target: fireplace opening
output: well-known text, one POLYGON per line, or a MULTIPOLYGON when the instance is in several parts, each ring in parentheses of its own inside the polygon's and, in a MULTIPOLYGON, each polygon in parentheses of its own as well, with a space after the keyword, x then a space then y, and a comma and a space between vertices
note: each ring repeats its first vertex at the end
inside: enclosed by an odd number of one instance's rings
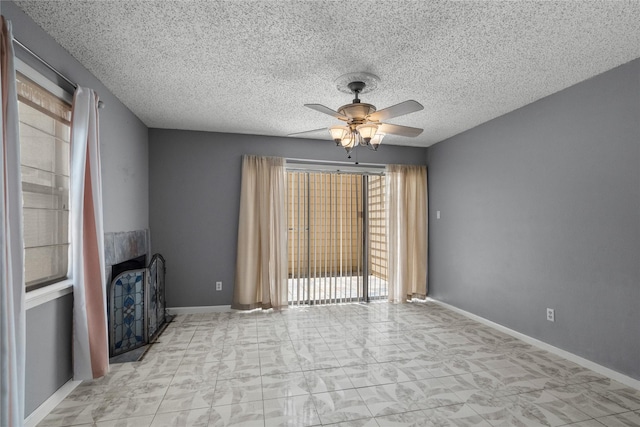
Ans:
POLYGON ((128 270, 132 270, 143 269, 146 267, 146 255, 143 255, 127 260, 117 264, 112 265, 111 270, 111 277, 113 281, 116 277, 120 274, 128 270))

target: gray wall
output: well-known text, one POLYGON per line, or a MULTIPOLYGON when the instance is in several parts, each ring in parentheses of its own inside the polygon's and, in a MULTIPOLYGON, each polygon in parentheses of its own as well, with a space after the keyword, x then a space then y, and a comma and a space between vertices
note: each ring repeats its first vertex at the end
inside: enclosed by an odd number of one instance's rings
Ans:
MULTIPOLYGON (((105 231, 110 232, 138 230, 149 228, 148 187, 148 134, 146 126, 119 101, 92 75, 27 16, 13 2, 1 1, 1 14, 13 23, 13 36, 78 84, 95 89, 107 107, 100 110, 100 128, 104 216, 105 231)), ((66 296, 27 311, 27 351, 26 416, 72 377, 70 347, 71 333, 70 322, 72 310, 72 296, 66 296)), ((17 56, 55 82, 68 89, 55 75, 17 47, 17 56)))
MULTIPOLYGON (((167 262, 166 290, 167 306, 172 307, 224 305, 231 305, 235 275, 242 154, 249 154, 324 160, 347 160, 344 150, 337 148, 332 141, 308 140, 245 135, 150 129, 150 193, 152 252, 162 252, 167 262), (223 291, 215 292, 215 281, 223 281, 223 291)), ((383 145, 377 153, 361 148, 357 149, 360 163, 387 163, 424 164, 426 149, 383 145)))
POLYGON ((63 297, 35 307, 28 311, 26 330, 27 344, 26 367, 26 382, 25 413, 30 414, 56 390, 73 376, 72 357, 72 336, 69 332, 72 327, 73 294, 68 294, 63 297))
POLYGON ((548 97, 433 146, 428 149, 430 225, 430 296, 438 299, 640 380, 640 229, 640 61, 636 60, 548 97), (556 323, 545 321, 546 307, 556 309, 556 323), (442 219, 435 219, 439 209, 442 219))

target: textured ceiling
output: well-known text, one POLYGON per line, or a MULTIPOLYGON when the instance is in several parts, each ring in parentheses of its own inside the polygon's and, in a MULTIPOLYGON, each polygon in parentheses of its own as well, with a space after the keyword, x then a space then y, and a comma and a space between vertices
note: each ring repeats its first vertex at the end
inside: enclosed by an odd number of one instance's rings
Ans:
POLYGON ((366 71, 380 76, 378 89, 361 97, 380 109, 412 98, 423 104, 426 109, 388 122, 424 128, 423 134, 417 138, 387 137, 383 143, 402 145, 428 146, 640 56, 640 2, 632 1, 469 1, 233 1, 210 1, 14 1, 37 23, 95 75, 149 127, 199 130, 280 136, 341 123, 335 119, 303 107, 307 103, 320 103, 335 109, 351 101, 351 97, 337 90, 333 81, 344 73, 366 71))

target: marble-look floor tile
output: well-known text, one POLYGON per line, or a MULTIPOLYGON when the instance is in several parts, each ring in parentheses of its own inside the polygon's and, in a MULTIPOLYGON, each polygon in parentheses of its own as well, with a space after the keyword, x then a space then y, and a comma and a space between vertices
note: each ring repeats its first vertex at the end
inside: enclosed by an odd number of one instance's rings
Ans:
POLYGON ((640 410, 640 391, 610 379, 591 382, 583 385, 608 399, 625 408, 633 411, 640 410))
POLYGON ((91 426, 100 427, 150 427, 153 421, 154 417, 153 415, 147 415, 149 416, 136 417, 114 420, 104 421, 91 424, 91 426))
POLYGON ((186 426, 193 427, 207 427, 209 424, 210 408, 204 408, 202 409, 195 409, 187 411, 163 413, 157 414, 153 420, 151 427, 182 427, 186 426))
POLYGON ((419 357, 418 358, 432 377, 444 377, 454 375, 459 375, 477 372, 482 370, 480 367, 466 360, 459 357, 447 358, 442 359, 443 356, 437 355, 426 354, 419 357))
POLYGON ((230 405, 216 406, 211 408, 209 420, 209 427, 227 427, 238 426, 249 427, 264 427, 265 424, 264 420, 263 401, 256 401, 254 402, 239 403, 230 405))
POLYGON ((560 399, 570 404, 586 414, 593 418, 597 418, 629 411, 627 409, 586 387, 579 385, 574 385, 547 390, 548 392, 560 399))
POLYGON ((588 420, 590 417, 575 407, 568 403, 557 398, 546 391, 532 392, 510 397, 513 403, 508 409, 509 413, 502 422, 508 424, 515 424, 557 426, 588 420))
POLYGON ((347 376, 343 368, 328 368, 309 371, 304 371, 303 374, 306 380, 311 393, 319 393, 353 388, 353 385, 347 376))
POLYGON ((155 377, 155 378, 132 382, 125 383, 127 384, 112 390, 106 395, 110 398, 116 399, 125 396, 132 398, 147 398, 160 397, 164 396, 170 385, 172 380, 171 376, 155 377))
POLYGON ((341 367, 349 366, 377 363, 377 360, 375 359, 373 350, 365 347, 366 348, 354 348, 338 350, 333 351, 335 357, 339 363, 341 367))
POLYGON ((185 351, 167 352, 160 352, 152 354, 148 354, 142 359, 145 366, 157 372, 161 372, 172 373, 176 371, 182 361, 185 351))
POLYGON ((387 376, 390 374, 381 370, 380 365, 376 363, 371 364, 353 365, 343 367, 344 371, 355 388, 394 383, 395 381, 395 376, 387 376))
POLYGON ((244 377, 219 380, 216 382, 215 391, 213 395, 212 404, 214 407, 239 403, 262 400, 263 399, 262 388, 262 381, 260 376, 244 377))
POLYGON ((480 391, 467 396, 464 403, 484 419, 488 421, 493 425, 493 420, 505 420, 509 415, 509 408, 512 406, 513 402, 507 398, 500 397, 480 391))
POLYGON ((432 377, 428 369, 421 363, 415 359, 410 359, 406 360, 387 362, 396 369, 402 372, 402 378, 407 378, 407 381, 416 380, 427 379, 432 377))
POLYGON ((92 412, 93 421, 101 421, 156 414, 163 397, 161 396, 153 396, 155 397, 132 398, 124 397, 120 397, 104 401, 92 412))
POLYGON ((329 424, 339 422, 349 421, 366 418, 370 418, 372 416, 360 394, 355 389, 347 389, 321 393, 313 394, 313 401, 320 419, 323 424, 329 424))
POLYGON ((511 368, 522 368, 519 364, 511 359, 505 354, 499 354, 494 356, 482 357, 470 357, 468 360, 479 367, 484 371, 495 370, 501 370, 511 368))
POLYGON ((378 346, 372 350, 373 356, 376 361, 380 363, 403 360, 412 359, 415 355, 401 349, 397 345, 393 344, 393 345, 378 346))
POLYGON ((327 426, 334 427, 386 427, 379 424, 377 422, 374 418, 364 418, 355 420, 347 421, 331 424, 326 424, 327 426))
POLYGON ((234 359, 232 360, 223 360, 219 362, 217 375, 217 379, 226 379, 246 377, 260 377, 260 359, 252 359, 238 360, 234 359))
POLYGON ((341 366, 339 361, 335 356, 333 352, 327 349, 323 349, 324 351, 306 352, 308 351, 298 351, 297 354, 298 361, 303 371, 307 371, 330 368, 336 368, 341 366))
POLYGON ((486 421, 468 406, 464 404, 454 404, 456 405, 443 406, 425 410, 423 412, 427 423, 426 425, 430 427, 443 427, 447 426, 456 427, 491 427, 490 423, 486 421))
POLYGON ((206 383, 214 386, 217 378, 219 367, 219 360, 218 362, 198 363, 182 363, 177 369, 172 378, 171 385, 188 384, 199 384, 206 383))
POLYGON ((640 411, 632 412, 631 411, 622 413, 605 417, 597 418, 596 420, 606 426, 611 427, 632 427, 640 426, 640 411))
POLYGON ((535 391, 536 387, 527 381, 519 378, 511 378, 511 381, 505 384, 501 379, 501 376, 498 371, 483 371, 467 374, 444 377, 438 378, 441 382, 465 399, 470 395, 478 391, 499 396, 506 396, 535 391))
POLYGON ((260 364, 260 371, 262 375, 279 374, 297 372, 301 372, 302 368, 299 362, 297 355, 294 353, 285 353, 283 354, 274 354, 264 357, 261 356, 259 360, 260 364))
POLYGON ((296 356, 297 353, 293 344, 289 341, 280 341, 276 342, 272 342, 265 344, 259 344, 259 357, 263 359, 272 359, 278 357, 282 358, 296 356))
POLYGON ((195 389, 191 389, 192 385, 184 384, 175 386, 171 386, 163 398, 158 409, 158 413, 185 411, 210 407, 214 399, 215 385, 200 385, 195 389))
POLYGON ((388 427, 424 427, 429 425, 425 413, 419 409, 414 411, 409 411, 395 414, 379 416, 375 418, 378 424, 378 425, 388 427))
POLYGON ((590 420, 583 421, 566 425, 566 427, 601 427, 609 425, 607 424, 603 424, 594 419, 590 419, 590 420))
POLYGON ((86 424, 92 425, 94 422, 93 412, 99 407, 100 403, 95 403, 76 405, 70 406, 68 401, 65 400, 48 414, 38 425, 40 427, 62 427, 86 424))
POLYGON ((376 417, 383 415, 395 414, 409 411, 421 409, 418 403, 425 397, 422 391, 414 382, 409 382, 405 383, 397 383, 380 385, 360 388, 356 389, 364 401, 373 416, 376 417))
POLYGON ((295 373, 291 373, 264 375, 262 377, 262 391, 263 399, 269 399, 294 396, 299 395, 309 394, 309 388, 305 377, 301 373, 297 372, 295 373))
POLYGON ((316 406, 310 394, 285 398, 271 399, 263 401, 264 409, 264 423, 265 427, 277 427, 281 426, 294 427, 302 427, 320 425, 321 422, 316 410, 316 406))
MULTIPOLYGON (((464 400, 444 384, 441 380, 433 378, 434 379, 429 379, 419 380, 411 382, 422 391, 423 395, 417 404, 417 409, 427 409, 444 406, 448 406, 456 404, 460 404, 464 402, 464 400)), ((410 383, 401 383, 405 385, 410 383)))

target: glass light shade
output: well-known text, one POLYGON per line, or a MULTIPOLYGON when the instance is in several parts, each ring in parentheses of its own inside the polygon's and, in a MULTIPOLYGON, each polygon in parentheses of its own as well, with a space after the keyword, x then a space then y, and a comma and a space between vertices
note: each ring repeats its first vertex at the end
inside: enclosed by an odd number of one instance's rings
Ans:
POLYGON ((350 153, 356 145, 357 140, 356 138, 356 134, 350 132, 342 138, 341 143, 342 147, 348 152, 346 153, 350 153))
POLYGON ((370 144, 369 143, 376 133, 378 126, 374 124, 362 124, 364 125, 360 125, 356 128, 359 133, 366 144, 370 144))
POLYGON ((381 143, 385 135, 384 133, 376 133, 371 139, 369 144, 370 148, 376 151, 381 143))
POLYGON ((342 140, 349 131, 350 130, 348 127, 344 126, 334 126, 329 128, 329 132, 331 136, 331 137, 336 143, 336 145, 341 145, 342 140))

